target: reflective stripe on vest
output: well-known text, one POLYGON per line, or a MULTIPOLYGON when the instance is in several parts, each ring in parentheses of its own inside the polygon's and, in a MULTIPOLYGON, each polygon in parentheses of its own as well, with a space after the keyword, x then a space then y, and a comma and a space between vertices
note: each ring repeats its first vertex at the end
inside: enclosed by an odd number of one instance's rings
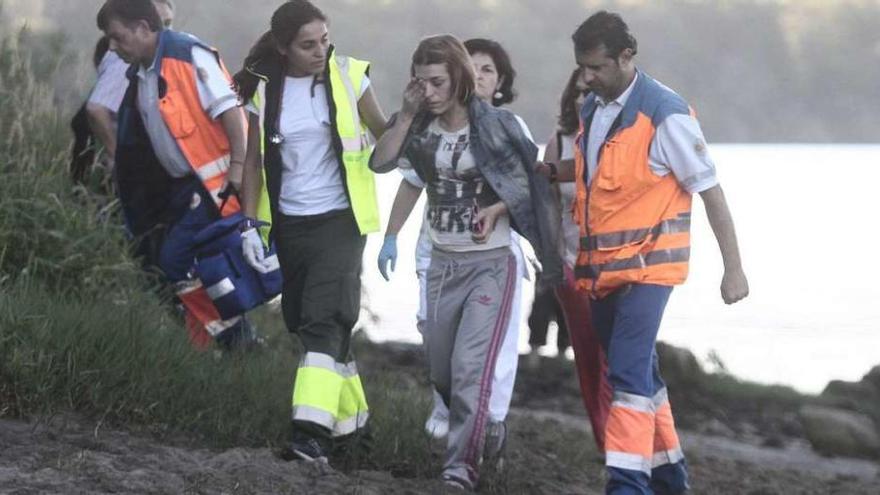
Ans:
MULTIPOLYGON (((601 297, 628 283, 651 283, 661 285, 681 284, 687 277, 690 242, 691 195, 682 189, 672 173, 659 177, 650 170, 649 153, 655 130, 651 119, 639 111, 632 124, 618 131, 603 145, 597 169, 588 189, 584 180, 577 180, 575 216, 580 227, 581 241, 575 270, 579 287, 601 297)), ((582 146, 586 135, 581 128, 575 157, 577 178, 583 177, 586 167, 582 146)))
MULTIPOLYGON (((271 203, 268 191, 265 167, 261 167, 262 185, 258 200, 257 213, 257 219, 264 223, 264 226, 258 227, 262 240, 266 245, 270 244, 269 237, 272 222, 271 213, 271 203)), ((251 103, 258 111, 257 117, 259 122, 260 136, 259 142, 260 148, 260 156, 265 158, 265 143, 264 139, 265 125, 265 115, 264 108, 266 85, 262 77, 252 98, 251 103)))
POLYGON ((336 127, 343 147, 342 156, 345 179, 353 212, 360 231, 362 235, 380 230, 380 222, 374 174, 369 168, 369 161, 371 150, 366 128, 360 117, 358 109, 359 92, 370 63, 349 57, 334 55, 331 58, 329 66, 333 101, 336 107, 336 127))
MULTIPOLYGON (((167 85, 165 95, 159 100, 159 109, 164 121, 187 161, 198 176, 218 207, 222 207, 221 215, 227 216, 237 212, 241 209, 237 199, 233 195, 226 203, 218 197, 225 184, 230 162, 230 143, 221 122, 210 118, 202 107, 198 91, 196 70, 191 62, 165 56, 161 63, 161 75, 167 85)), ((218 56, 218 62, 226 78, 232 83, 228 73, 218 56)))
MULTIPOLYGON (((359 91, 369 66, 368 62, 333 54, 329 60, 331 95, 336 108, 336 119, 335 126, 342 145, 342 165, 345 176, 344 181, 355 219, 362 235, 379 231, 381 226, 380 221, 374 174, 369 168, 369 160, 372 148, 368 138, 367 130, 358 111, 359 91)), ((258 109, 261 134, 261 148, 265 143, 265 124, 266 80, 262 76, 251 102, 258 109)), ((271 214, 264 170, 264 189, 261 194, 260 207, 260 220, 268 221, 271 214)))
POLYGON ((628 230, 593 235, 581 238, 581 248, 588 250, 604 249, 603 250, 619 248, 631 244, 644 241, 650 238, 658 238, 661 234, 684 233, 689 232, 690 226, 691 212, 684 212, 674 218, 663 220, 652 228, 648 228, 628 230))

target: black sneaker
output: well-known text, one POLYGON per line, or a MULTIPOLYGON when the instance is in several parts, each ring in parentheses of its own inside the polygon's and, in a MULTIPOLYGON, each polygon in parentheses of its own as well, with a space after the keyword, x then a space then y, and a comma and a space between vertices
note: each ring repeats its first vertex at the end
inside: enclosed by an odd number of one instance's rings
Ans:
POLYGON ((335 458, 352 459, 370 459, 374 444, 374 438, 372 432, 371 423, 368 423, 353 433, 339 437, 333 438, 333 446, 330 455, 335 458))
POLYGON ((302 435, 294 435, 292 440, 287 443, 280 453, 280 457, 286 461, 302 460, 309 461, 317 461, 327 463, 327 457, 326 450, 321 443, 315 438, 302 435))
POLYGON ((258 351, 266 348, 267 344, 264 338, 259 335, 256 328, 244 314, 239 321, 239 322, 224 331, 220 335, 215 336, 215 340, 220 348, 224 353, 233 353, 237 351, 244 352, 258 351))
POLYGON ((496 469, 500 470, 503 466, 507 437, 507 427, 505 421, 494 422, 490 421, 486 427, 486 431, 484 451, 484 460, 493 465, 496 469))

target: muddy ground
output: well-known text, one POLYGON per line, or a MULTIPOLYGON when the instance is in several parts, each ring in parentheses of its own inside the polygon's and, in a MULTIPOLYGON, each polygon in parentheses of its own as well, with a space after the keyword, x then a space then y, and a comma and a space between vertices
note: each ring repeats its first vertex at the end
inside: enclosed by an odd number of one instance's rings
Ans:
MULTIPOLYGON (((0 494, 76 493, 299 494, 401 494, 446 493, 436 480, 397 478, 386 472, 359 470, 343 472, 331 467, 281 461, 272 448, 206 449, 187 439, 159 442, 147 434, 108 427, 75 415, 51 418, 0 421, 0 494)), ((691 466, 693 494, 773 494, 880 494, 880 464, 864 460, 823 458, 812 452, 784 412, 757 414, 764 419, 755 421, 752 413, 727 412, 723 422, 711 412, 691 409, 683 413, 682 439, 691 466)), ((511 435, 505 468, 485 475, 481 493, 603 494, 603 470, 600 456, 596 453, 577 392, 571 362, 546 359, 537 370, 522 366, 510 419, 511 435)), ((362 372, 368 379, 371 369, 395 370, 412 375, 415 382, 423 383, 423 371, 419 349, 397 345, 361 347, 362 372)), ((439 465, 443 447, 433 445, 433 457, 439 465)))

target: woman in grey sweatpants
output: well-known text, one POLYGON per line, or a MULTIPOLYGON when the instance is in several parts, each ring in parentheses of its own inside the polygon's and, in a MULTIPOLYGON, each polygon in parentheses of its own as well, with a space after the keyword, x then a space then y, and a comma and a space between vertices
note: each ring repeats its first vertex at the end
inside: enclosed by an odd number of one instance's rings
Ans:
POLYGON ((462 43, 450 34, 424 38, 412 57, 411 80, 405 91, 401 110, 395 115, 375 149, 369 166, 376 172, 386 172, 400 166, 410 182, 425 188, 428 195, 427 222, 433 249, 427 276, 427 351, 432 382, 450 410, 449 431, 443 477, 448 484, 467 489, 476 488, 484 440, 495 360, 507 329, 517 273, 516 263, 509 246, 512 226, 535 247, 547 267, 561 273, 557 253, 553 203, 534 189, 549 192, 549 183, 533 172, 537 150, 512 113, 496 108, 474 96, 475 80, 472 63, 462 43))

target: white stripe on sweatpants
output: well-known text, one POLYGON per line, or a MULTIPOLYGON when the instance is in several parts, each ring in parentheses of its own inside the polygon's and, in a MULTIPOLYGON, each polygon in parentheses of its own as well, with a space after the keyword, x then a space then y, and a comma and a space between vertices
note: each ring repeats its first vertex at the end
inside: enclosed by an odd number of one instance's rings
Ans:
POLYGON ((507 326, 515 278, 515 259, 507 248, 499 248, 488 251, 449 253, 434 251, 427 275, 428 295, 428 318, 425 322, 425 333, 431 377, 437 389, 451 405, 448 445, 443 474, 477 483, 478 463, 482 448, 495 363, 507 326))
POLYGON ((491 394, 494 381, 495 366, 509 323, 510 310, 514 294, 515 282, 518 277, 515 258, 511 254, 508 258, 508 275, 503 294, 502 305, 498 315, 498 319, 492 335, 492 339, 486 359, 486 363, 480 389, 477 417, 470 441, 470 454, 465 457, 472 462, 471 467, 477 472, 482 452, 486 422, 488 414, 488 404, 491 394))
MULTIPOLYGON (((490 419, 494 422, 504 421, 508 414, 514 388, 519 359, 518 348, 521 325, 522 297, 522 281, 526 274, 525 261, 518 235, 511 230, 511 250, 515 257, 517 274, 507 330, 501 349, 497 358, 489 406, 490 419)), ((423 221, 416 247, 416 263, 420 297, 417 319, 418 331, 423 331, 426 314, 426 284, 425 275, 430 262, 431 242, 426 229, 427 224, 423 221)), ((438 394, 434 394, 434 408, 432 415, 443 417, 449 417, 448 409, 438 394)))
POLYGON ((511 230, 511 249, 516 261, 516 274, 515 285, 510 308, 507 330, 496 362, 489 407, 490 420, 494 422, 504 421, 509 411, 517 372, 519 355, 518 349, 521 326, 522 291, 524 275, 526 274, 525 261, 520 242, 519 236, 511 230))

